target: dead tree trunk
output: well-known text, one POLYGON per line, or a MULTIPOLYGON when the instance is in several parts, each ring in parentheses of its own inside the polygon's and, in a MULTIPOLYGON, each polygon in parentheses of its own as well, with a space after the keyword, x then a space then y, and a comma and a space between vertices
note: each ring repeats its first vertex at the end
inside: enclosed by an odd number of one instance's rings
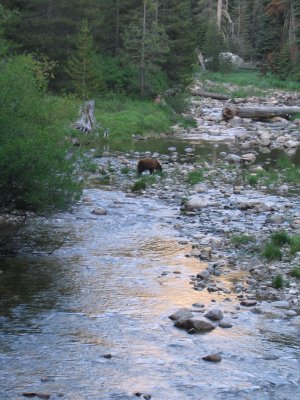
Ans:
POLYGON ((288 106, 290 107, 282 106, 276 107, 224 107, 222 114, 225 121, 229 121, 231 119, 236 116, 243 118, 260 119, 258 120, 272 118, 277 116, 285 118, 289 118, 293 114, 300 113, 300 107, 294 106, 288 106))
POLYGON ((192 95, 194 96, 209 97, 214 99, 223 100, 228 100, 229 98, 228 96, 223 94, 217 93, 206 92, 198 89, 192 89, 191 92, 192 95))

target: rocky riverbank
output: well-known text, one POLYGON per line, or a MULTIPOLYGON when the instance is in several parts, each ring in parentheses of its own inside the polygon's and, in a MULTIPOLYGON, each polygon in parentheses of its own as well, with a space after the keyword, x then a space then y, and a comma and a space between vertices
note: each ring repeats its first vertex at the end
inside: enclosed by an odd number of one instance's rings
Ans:
MULTIPOLYGON (((288 167, 279 167, 267 159, 264 163, 258 163, 256 159, 260 152, 266 153, 275 148, 282 148, 289 156, 298 147, 299 121, 290 122, 277 118, 273 121, 257 122, 235 117, 228 125, 220 118, 223 102, 215 100, 199 99, 193 102, 191 113, 197 120, 198 128, 187 132, 175 128, 175 135, 195 141, 216 139, 233 141, 241 147, 240 154, 223 153, 211 162, 197 158, 194 154, 193 144, 185 149, 184 154, 179 154, 174 147, 170 147, 168 154, 130 152, 126 154, 114 154, 104 153, 102 158, 96 159, 98 166, 98 172, 89 178, 89 186, 96 186, 105 182, 126 192, 128 196, 143 196, 162 199, 177 210, 177 217, 171 222, 181 235, 182 241, 191 243, 193 250, 186 257, 196 257, 207 265, 196 275, 191 277, 191 289, 199 291, 208 291, 216 294, 224 301, 235 295, 240 307, 250 307, 253 312, 261 313, 270 307, 291 325, 300 327, 300 281, 299 277, 300 249, 297 244, 300 239, 300 218, 299 181, 290 179, 288 167), (153 177, 143 176, 146 187, 138 192, 133 192, 133 185, 139 179, 136 174, 137 159, 146 156, 158 158, 163 166, 163 174, 153 177), (287 237, 286 242, 275 246, 274 235, 287 237), (273 254, 272 245, 279 248, 279 253, 273 254)), ((247 99, 256 104, 266 103, 278 104, 282 101, 291 101, 291 96, 297 95, 273 93, 262 100, 257 98, 247 99)), ((187 323, 187 330, 196 330, 187 323)), ((104 215, 107 210, 101 210, 100 215, 104 215)))

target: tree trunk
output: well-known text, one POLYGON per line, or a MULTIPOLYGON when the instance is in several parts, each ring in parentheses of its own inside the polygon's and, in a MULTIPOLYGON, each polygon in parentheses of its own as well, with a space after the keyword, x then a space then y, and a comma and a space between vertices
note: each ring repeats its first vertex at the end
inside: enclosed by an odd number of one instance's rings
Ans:
POLYGON ((191 92, 192 95, 195 96, 207 97, 220 100, 228 100, 229 98, 227 95, 218 93, 207 92, 197 89, 192 89, 191 92))
POLYGON ((204 59, 202 52, 198 49, 196 49, 196 50, 198 61, 201 67, 202 71, 205 71, 206 69, 204 59))
POLYGON ((235 116, 243 118, 262 119, 267 119, 278 116, 285 118, 289 118, 290 114, 300 113, 300 107, 294 106, 288 106, 290 107, 282 106, 276 107, 228 107, 224 108, 222 113, 224 120, 228 121, 235 116))
POLYGON ((221 29, 222 10, 223 6, 223 0, 218 0, 217 7, 217 26, 219 33, 221 29))
POLYGON ((141 62, 141 96, 144 96, 144 83, 145 65, 145 45, 146 27, 146 10, 147 0, 144 0, 143 17, 143 24, 142 43, 141 62))

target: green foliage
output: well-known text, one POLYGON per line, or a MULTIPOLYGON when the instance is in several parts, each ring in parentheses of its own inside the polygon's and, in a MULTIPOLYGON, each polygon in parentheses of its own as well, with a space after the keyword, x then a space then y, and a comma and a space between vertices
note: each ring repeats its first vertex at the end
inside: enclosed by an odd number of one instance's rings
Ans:
POLYGON ((280 246, 291 243, 290 242, 290 238, 287 232, 283 231, 280 232, 276 232, 271 235, 271 240, 275 245, 280 246))
POLYGON ((272 278, 272 287, 276 289, 280 289, 284 287, 284 281, 282 275, 279 274, 277 275, 276 276, 272 278))
POLYGON ((105 89, 105 85, 102 72, 97 64, 93 42, 93 38, 86 20, 84 20, 80 31, 78 34, 76 44, 76 48, 69 59, 66 70, 66 72, 69 76, 72 82, 72 86, 76 94, 77 94, 84 99, 94 96, 105 89))
POLYGON ((282 174, 283 174, 286 181, 295 184, 300 183, 300 168, 291 162, 289 158, 285 157, 278 159, 278 165, 282 170, 282 174))
POLYGON ((282 256, 280 248, 273 243, 272 242, 268 242, 265 246, 262 253, 264 257, 268 259, 269 261, 274 260, 280 260, 282 256))
POLYGON ((234 236, 231 238, 231 242, 235 245, 237 246, 245 244, 247 244, 252 241, 253 241, 254 238, 252 236, 248 235, 237 235, 239 236, 234 236))
POLYGON ((203 182, 204 180, 203 172, 199 170, 194 170, 196 171, 190 171, 188 174, 187 178, 187 182, 192 185, 194 185, 200 182, 203 182))
POLYGON ((171 109, 167 106, 162 106, 151 101, 147 100, 139 100, 119 95, 110 94, 96 100, 96 105, 95 116, 97 121, 101 121, 102 124, 110 129, 110 141, 127 141, 132 140, 132 135, 143 135, 144 133, 157 132, 157 133, 170 131, 171 126, 177 122, 182 121, 180 117, 173 113, 171 109))
POLYGON ((300 267, 295 267, 291 270, 290 275, 298 279, 300 279, 300 267))
POLYGON ((290 238, 290 251, 292 255, 294 255, 299 252, 300 252, 300 236, 294 236, 290 238))
POLYGON ((203 47, 203 51, 205 56, 208 60, 207 65, 208 69, 212 71, 218 71, 221 69, 220 58, 220 53, 224 50, 224 46, 222 37, 218 31, 215 23, 211 23, 206 33, 204 46, 203 47))
POLYGON ((121 174, 127 175, 125 174, 128 174, 130 172, 130 168, 128 167, 125 167, 121 168, 121 172, 120 170, 121 174))
MULTIPOLYGON (((153 175, 147 175, 149 176, 144 176, 133 184, 131 187, 131 191, 134 192, 139 192, 146 189, 149 186, 155 183, 157 178, 153 175)), ((158 175, 160 175, 159 173, 158 175)))
POLYGON ((289 90, 300 90, 300 82, 289 80, 283 80, 276 77, 268 74, 262 78, 257 71, 244 71, 242 70, 229 73, 225 75, 220 72, 207 72, 203 74, 202 78, 211 80, 215 82, 231 83, 240 86, 239 92, 233 94, 233 97, 243 97, 248 94, 250 96, 255 94, 263 95, 263 92, 258 92, 259 89, 263 90, 264 89, 277 88, 289 90), (244 96, 239 96, 239 93, 244 93, 244 96))
POLYGON ((73 107, 69 107, 68 102, 61 99, 57 101, 52 97, 48 99, 44 93, 46 85, 42 73, 37 72, 38 66, 30 56, 17 56, 10 59, 1 66, 0 81, 0 91, 3 97, 0 106, 0 210, 10 212, 14 210, 42 212, 49 212, 65 209, 79 196, 81 189, 75 172, 74 155, 68 153, 68 145, 64 138, 67 130, 62 128, 62 120, 58 120, 59 115, 63 114, 65 125, 68 110, 73 116, 73 107))

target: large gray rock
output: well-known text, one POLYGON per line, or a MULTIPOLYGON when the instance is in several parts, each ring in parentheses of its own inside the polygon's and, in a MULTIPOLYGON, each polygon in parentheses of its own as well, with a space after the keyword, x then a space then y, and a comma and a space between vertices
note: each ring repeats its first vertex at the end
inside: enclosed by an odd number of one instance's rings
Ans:
POLYGON ((207 318, 214 321, 218 321, 222 319, 223 319, 223 312, 219 309, 216 308, 209 311, 205 314, 203 315, 207 318))
POLYGON ((180 308, 182 309, 177 310, 174 314, 170 315, 169 318, 176 321, 182 319, 188 319, 193 317, 193 313, 189 310, 185 308, 180 308))

